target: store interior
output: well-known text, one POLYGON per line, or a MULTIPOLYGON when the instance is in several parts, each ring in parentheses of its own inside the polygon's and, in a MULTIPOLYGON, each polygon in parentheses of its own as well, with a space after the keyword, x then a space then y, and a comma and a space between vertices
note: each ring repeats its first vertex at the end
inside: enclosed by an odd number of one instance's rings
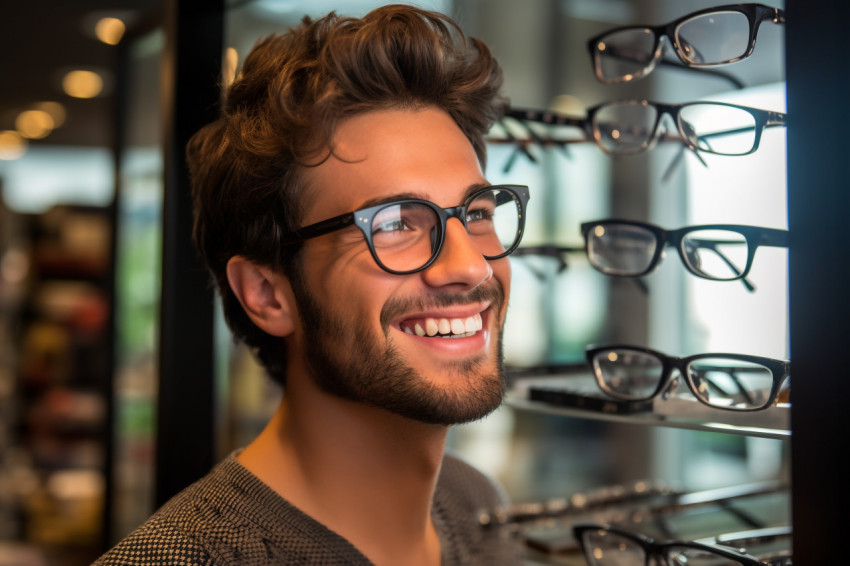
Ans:
MULTIPOLYGON (((824 259, 822 237, 842 237, 840 211, 848 201, 835 182, 849 165, 828 148, 840 145, 838 132, 816 149, 804 136, 837 101, 848 72, 825 77, 802 57, 815 31, 838 19, 828 11, 772 0, 763 3, 788 15, 787 21, 764 20, 747 59, 716 67, 689 68, 677 59, 669 42, 652 72, 615 83, 595 76, 588 40, 621 26, 658 26, 720 4, 709 0, 421 0, 415 4, 454 16, 468 34, 486 41, 505 71, 505 89, 514 112, 494 126, 488 138, 487 179, 494 184, 526 184, 532 189, 522 246, 512 258, 512 296, 503 340, 510 387, 504 406, 482 421, 455 427, 448 448, 500 481, 515 506, 481 511, 482 528, 505 528, 526 541, 529 564, 585 564, 572 526, 583 522, 605 523, 661 540, 716 541, 718 536, 771 527, 776 536, 747 550, 765 557, 791 555, 821 564, 830 523, 843 509, 815 479, 840 477, 823 447, 831 445, 820 427, 840 428, 842 383, 835 371, 847 333, 835 313, 850 312, 839 288, 846 267, 822 276, 811 267, 824 259), (721 103, 782 117, 816 94, 825 100, 793 115, 799 137, 780 120, 763 127, 753 149, 722 156, 722 138, 689 149, 681 123, 669 112, 660 116, 654 144, 622 153, 618 132, 606 149, 597 106, 614 101, 645 100, 668 105, 721 103), (685 357, 713 353, 702 366, 723 364, 725 353, 772 379, 763 358, 778 362, 770 404, 742 406, 702 392, 695 371, 670 370, 670 380, 649 399, 618 398, 615 384, 606 389, 585 351, 608 344, 604 355, 685 357), (613 275, 591 255, 590 241, 607 219, 646 224, 670 233, 681 228, 713 226, 660 251, 653 269, 637 275, 613 275), (731 240, 733 253, 758 250, 732 263, 715 247, 731 240), (791 402, 789 372, 794 349, 795 391, 791 402)), ((86 565, 150 515, 171 494, 259 433, 282 394, 244 347, 233 343, 191 247, 180 145, 193 123, 215 115, 212 103, 189 116, 186 99, 215 100, 218 81, 228 84, 257 38, 295 26, 304 14, 362 14, 384 2, 369 0, 230 0, 224 3, 89 0, 52 6, 18 5, 0 26, 6 54, 0 72, 19 79, 0 86, 0 558, 0 565, 86 565), (73 70, 95 72, 102 87, 87 99, 70 95, 62 80, 73 70), (113 45, 96 36, 101 19, 114 17, 126 26, 113 45), (51 119, 40 133, 23 135, 20 116, 37 110, 51 119), (220 64, 219 75, 191 67, 195 57, 220 64)), ((848 68, 837 46, 823 57, 848 68)), ((711 128, 721 107, 709 107, 711 128)))

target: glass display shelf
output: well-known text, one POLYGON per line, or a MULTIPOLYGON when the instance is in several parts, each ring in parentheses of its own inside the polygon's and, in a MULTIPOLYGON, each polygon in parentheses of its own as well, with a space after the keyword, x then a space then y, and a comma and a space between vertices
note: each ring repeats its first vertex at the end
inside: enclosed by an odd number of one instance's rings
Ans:
POLYGON ((684 385, 680 385, 675 396, 665 399, 657 399, 649 402, 623 403, 608 397, 598 389, 589 370, 580 371, 572 370, 535 376, 524 370, 520 376, 510 374, 511 384, 504 403, 511 408, 569 417, 591 419, 628 424, 650 425, 708 431, 774 439, 790 438, 790 404, 779 404, 760 411, 744 412, 715 409, 699 402, 683 391, 684 385))

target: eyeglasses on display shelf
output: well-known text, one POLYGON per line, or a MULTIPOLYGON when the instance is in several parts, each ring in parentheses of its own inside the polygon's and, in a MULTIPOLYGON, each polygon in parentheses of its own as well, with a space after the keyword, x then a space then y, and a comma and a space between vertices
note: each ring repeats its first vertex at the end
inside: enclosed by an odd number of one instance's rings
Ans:
POLYGON ((583 223, 580 227, 589 261, 594 268, 608 275, 622 277, 639 277, 651 273, 660 263, 666 246, 675 247, 687 271, 701 278, 719 281, 741 280, 749 291, 755 291, 754 285, 745 278, 750 272, 756 251, 761 246, 788 248, 788 230, 741 225, 712 224, 691 226, 672 230, 667 230, 649 223, 616 219, 609 219, 583 223))
POLYGON ((728 156, 740 156, 752 153, 758 149, 763 131, 766 127, 787 126, 787 114, 722 102, 691 102, 679 104, 670 104, 634 99, 625 99, 604 102, 588 109, 586 117, 577 118, 553 112, 515 108, 508 110, 504 116, 523 122, 536 122, 558 126, 572 126, 580 129, 586 139, 594 141, 603 152, 612 155, 629 155, 651 150, 659 141, 675 141, 683 144, 693 151, 728 156), (677 127, 677 136, 660 127, 664 115, 670 116, 677 127))
POLYGON ((362 232, 374 261, 384 270, 393 274, 404 275, 424 270, 435 261, 444 244, 447 220, 455 217, 463 223, 473 243, 487 260, 499 259, 512 253, 519 244, 523 234, 526 208, 529 197, 528 187, 519 185, 500 185, 481 188, 472 192, 462 205, 443 208, 429 201, 418 199, 396 199, 324 220, 301 228, 295 233, 284 236, 280 245, 292 245, 354 225, 362 232))
POLYGON ((605 525, 593 523, 578 524, 573 527, 573 534, 578 541, 589 566, 645 566, 651 564, 663 564, 667 566, 782 566, 790 563, 785 557, 764 561, 744 551, 722 545, 683 540, 659 541, 644 535, 605 525))
POLYGON ((628 26, 612 29, 589 40, 588 45, 596 78, 603 83, 622 83, 640 79, 651 73, 659 63, 666 63, 663 56, 667 43, 671 46, 681 62, 686 67, 699 69, 733 63, 747 58, 754 52, 758 31, 763 22, 785 24, 785 14, 783 10, 760 4, 737 4, 710 8, 691 13, 668 23, 656 26, 648 25, 628 26))
POLYGON ((671 392, 678 384, 678 378, 673 378, 674 370, 678 371, 697 400, 711 407, 735 411, 757 411, 767 409, 789 393, 790 361, 736 353, 706 353, 683 357, 670 356, 654 350, 628 345, 592 346, 585 348, 586 359, 601 390, 613 398, 628 401, 648 400, 671 392))

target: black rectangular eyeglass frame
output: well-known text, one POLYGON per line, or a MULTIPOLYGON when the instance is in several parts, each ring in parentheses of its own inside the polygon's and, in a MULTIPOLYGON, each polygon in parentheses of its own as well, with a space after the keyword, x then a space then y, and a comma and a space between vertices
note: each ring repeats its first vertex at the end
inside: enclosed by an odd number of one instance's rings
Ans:
MULTIPOLYGON (((790 361, 745 354, 731 353, 704 353, 683 357, 671 356, 653 349, 630 345, 616 344, 612 345, 588 345, 585 349, 585 356, 588 364, 593 368, 596 357, 602 353, 613 350, 627 350, 642 353, 653 357, 661 363, 662 371, 658 384, 652 394, 641 398, 629 397, 629 400, 649 400, 661 394, 671 381, 674 369, 679 372, 698 401, 713 408, 745 412, 762 410, 774 404, 784 381, 790 376, 791 366, 790 361), (761 365, 770 370, 773 380, 768 398, 764 404, 756 407, 748 408, 730 408, 711 404, 703 400, 696 386, 691 379, 687 369, 691 363, 701 359, 722 358, 761 365)), ((619 397, 606 386, 603 379, 594 371, 594 376, 601 390, 615 398, 619 397)), ((725 371, 731 371, 737 369, 733 367, 716 368, 725 371)))
POLYGON ((745 278, 750 271, 756 251, 759 246, 778 247, 789 247, 789 234, 787 230, 744 225, 713 224, 688 226, 673 230, 668 230, 653 224, 637 221, 618 219, 607 219, 580 224, 580 230, 585 242, 585 250, 591 264, 598 270, 608 275, 623 277, 639 277, 649 274, 659 265, 665 247, 669 245, 676 249, 683 264, 690 273, 704 279, 724 281, 742 280, 750 292, 756 288, 745 278), (596 226, 610 226, 612 225, 623 225, 640 227, 653 234, 657 244, 653 256, 647 266, 642 272, 626 274, 614 273, 598 265, 591 257, 588 232, 596 226), (742 234, 747 244, 748 256, 743 269, 733 265, 727 257, 712 245, 712 242, 699 240, 703 247, 709 247, 737 274, 733 277, 725 278, 714 278, 695 270, 688 262, 682 241, 688 233, 701 230, 724 230, 742 234))
MULTIPOLYGON (((609 84, 628 81, 605 79, 603 75, 598 57, 601 52, 598 48, 604 38, 612 34, 629 30, 649 30, 654 34, 653 53, 657 52, 661 37, 667 37, 681 63, 689 68, 698 68, 711 67, 733 63, 748 58, 754 51, 759 27, 762 22, 769 21, 779 24, 785 24, 785 12, 780 9, 756 3, 725 5, 712 7, 690 13, 668 23, 657 25, 629 25, 610 29, 588 40, 587 45, 596 78, 601 82, 609 84), (697 17, 708 14, 732 11, 740 12, 747 17, 749 24, 749 35, 747 48, 742 55, 725 61, 712 63, 696 63, 687 59, 682 48, 676 40, 676 30, 683 23, 697 17)), ((655 67, 660 57, 653 57, 640 74, 633 79, 638 79, 647 76, 655 67)))
POLYGON ((355 225, 360 230, 364 237, 371 255, 380 268, 392 274, 403 275, 421 271, 429 267, 438 257, 444 243, 447 220, 455 217, 466 227, 465 215, 468 204, 481 194, 497 189, 511 193, 520 205, 518 216, 517 236, 512 246, 496 256, 483 256, 488 260, 495 260, 511 254, 519 245, 524 231, 525 213, 529 196, 529 188, 523 185, 494 185, 482 187, 470 194, 460 206, 443 208, 432 202, 420 199, 398 199, 346 213, 302 227, 298 231, 282 235, 280 245, 286 246, 295 244, 355 225), (440 233, 436 235, 432 257, 423 265, 415 269, 403 271, 393 270, 383 265, 374 247, 371 228, 375 216, 386 207, 401 204, 419 204, 432 209, 440 220, 440 233))
MULTIPOLYGON (((780 112, 760 109, 730 103, 706 101, 690 102, 678 104, 669 104, 640 99, 620 99, 603 102, 587 109, 586 117, 578 118, 554 112, 520 108, 511 108, 504 115, 524 123, 528 121, 558 126, 571 126, 581 129, 587 141, 594 141, 603 152, 610 155, 627 155, 639 153, 653 148, 660 141, 675 141, 680 142, 696 153, 701 152, 722 155, 731 155, 721 152, 717 152, 708 147, 700 147, 695 143, 693 133, 689 131, 680 118, 681 109, 696 105, 735 108, 749 113, 753 118, 754 124, 753 133, 754 137, 752 146, 747 152, 731 154, 737 156, 751 154, 758 149, 764 129, 768 127, 787 126, 787 114, 780 112), (623 129, 621 124, 600 124, 596 117, 600 111, 612 105, 629 105, 652 106, 656 111, 656 119, 651 131, 643 132, 646 142, 635 149, 612 151, 603 144, 602 139, 603 130, 623 129), (661 120, 665 114, 670 116, 676 125, 679 137, 674 138, 660 129, 661 120)), ((700 137, 696 142, 713 137, 738 134, 751 129, 746 128, 719 132, 700 137)))
MULTIPOLYGON (((686 547, 711 553, 723 558, 737 561, 742 566, 764 566, 769 564, 747 553, 733 548, 698 542, 684 540, 658 541, 650 537, 641 534, 620 529, 606 525, 591 523, 575 524, 572 529, 574 537, 579 543, 589 563, 593 550, 585 546, 584 534, 590 531, 605 531, 630 540, 644 549, 646 556, 646 564, 649 564, 649 556, 660 556, 666 558, 666 552, 669 548, 678 547, 686 547)), ((641 564, 637 566, 645 566, 641 564)))

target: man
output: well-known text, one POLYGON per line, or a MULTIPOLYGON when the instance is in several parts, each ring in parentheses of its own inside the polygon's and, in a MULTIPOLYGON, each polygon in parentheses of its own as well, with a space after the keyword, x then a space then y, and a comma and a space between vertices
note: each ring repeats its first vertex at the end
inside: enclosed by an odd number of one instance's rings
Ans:
POLYGON ((483 44, 466 38, 448 17, 407 6, 384 6, 357 20, 330 15, 260 42, 246 58, 241 74, 229 90, 221 119, 196 134, 188 150, 196 211, 195 240, 217 283, 227 320, 235 335, 253 348, 271 376, 286 386, 281 404, 262 434, 175 498, 100 560, 99 564, 364 564, 393 565, 520 564, 519 541, 478 527, 477 512, 504 502, 500 492, 476 470, 443 452, 449 425, 479 419, 499 407, 504 390, 500 340, 510 283, 509 255, 521 237, 528 189, 516 186, 490 187, 483 176, 484 134, 502 110, 501 71, 483 44))

